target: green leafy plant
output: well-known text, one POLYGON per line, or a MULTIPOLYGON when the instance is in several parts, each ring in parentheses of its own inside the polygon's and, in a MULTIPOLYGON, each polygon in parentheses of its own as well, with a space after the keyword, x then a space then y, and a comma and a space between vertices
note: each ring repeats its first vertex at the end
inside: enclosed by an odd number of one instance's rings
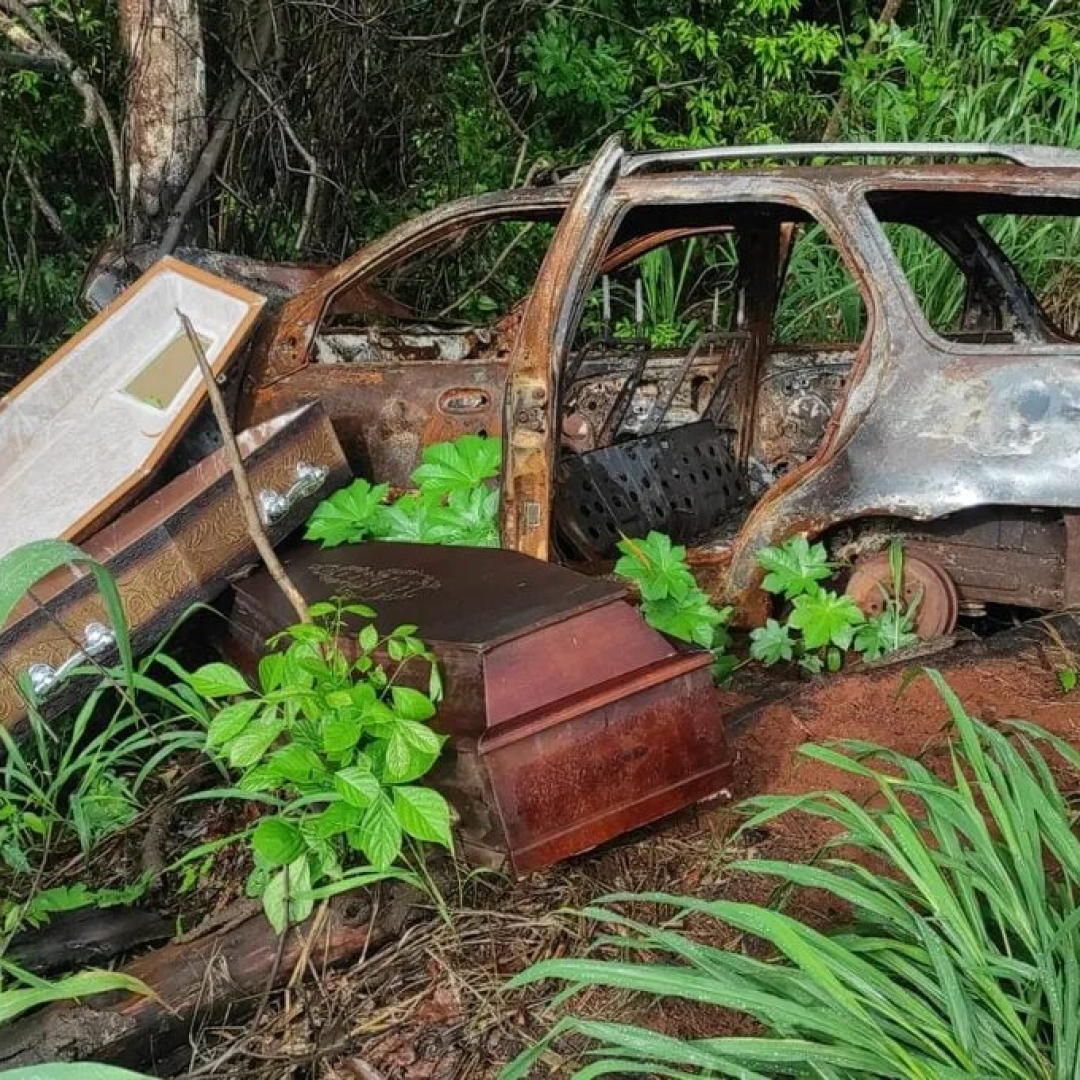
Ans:
POLYGON ((664 534, 652 530, 644 539, 623 538, 618 545, 621 556, 614 566, 614 573, 637 586, 641 597, 641 613, 650 626, 677 639, 695 644, 712 651, 716 660, 714 670, 718 678, 723 678, 733 669, 734 659, 725 653, 732 640, 726 629, 733 612, 729 606, 718 610, 698 586, 686 562, 686 549, 674 543, 664 534))
POLYGON ((248 882, 248 894, 261 897, 267 916, 276 929, 307 917, 315 900, 389 875, 417 879, 393 867, 403 855, 406 839, 452 848, 449 806, 438 792, 417 783, 437 762, 444 739, 429 726, 442 690, 435 657, 415 635, 415 626, 399 626, 384 635, 375 628, 373 610, 361 605, 324 603, 311 606, 312 623, 291 627, 270 641, 273 650, 260 661, 256 688, 235 667, 215 661, 189 675, 190 688, 217 707, 206 733, 206 750, 239 779, 231 790, 198 793, 200 798, 228 796, 256 800, 269 809, 248 835, 255 866, 248 882), (426 692, 402 683, 402 678, 426 666, 426 692), (364 621, 357 631, 350 620, 364 621), (348 638, 349 655, 341 646, 348 638))
POLYGON ((868 618, 863 626, 857 630, 854 641, 854 648, 868 660, 874 660, 884 655, 915 644, 920 640, 914 628, 917 611, 922 599, 921 590, 906 604, 901 601, 903 594, 903 550, 901 545, 895 541, 890 545, 889 557, 892 587, 891 592, 881 587, 883 607, 881 612, 868 618))
POLYGON ((799 534, 776 546, 768 547, 758 553, 758 562, 767 572, 763 580, 764 590, 790 603, 791 610, 784 623, 770 617, 764 626, 751 631, 750 656, 768 666, 784 661, 794 661, 811 673, 840 670, 845 652, 852 649, 868 659, 876 659, 885 654, 908 646, 919 640, 912 627, 920 597, 905 606, 902 601, 903 549, 895 542, 890 549, 892 592, 882 588, 883 610, 868 619, 851 598, 823 586, 834 572, 823 543, 811 544, 799 534))
POLYGON ((434 444, 424 449, 421 463, 410 477, 419 490, 403 494, 388 503, 389 488, 387 484, 374 485, 362 478, 333 494, 316 508, 306 530, 306 538, 320 541, 324 547, 374 540, 488 547, 499 546, 498 519, 499 495, 487 482, 498 475, 501 461, 501 440, 466 434, 451 442, 434 444))
POLYGON ((558 1036, 575 1033, 591 1042, 590 1062, 573 1074, 581 1078, 613 1075, 767 1077, 816 1076, 839 1080, 873 1077, 924 1080, 983 1076, 1019 1080, 1073 1076, 1080 1067, 1080 850, 1074 808, 1054 777, 1066 769, 1075 785, 1080 756, 1069 744, 1024 721, 993 728, 970 716, 938 673, 929 671, 952 716, 952 738, 940 772, 890 749, 862 742, 803 747, 804 755, 872 786, 877 796, 867 804, 835 790, 802 796, 762 796, 747 803, 744 831, 799 812, 834 824, 837 834, 812 864, 758 859, 739 861, 734 867, 827 893, 851 912, 849 924, 822 932, 778 910, 737 902, 653 894, 605 896, 585 913, 607 930, 596 945, 627 957, 541 961, 513 981, 518 986, 553 979, 567 984, 557 1002, 602 985, 735 1010, 759 1022, 761 1035, 683 1040, 631 1025, 567 1016, 503 1074, 504 1080, 525 1077, 558 1036), (700 929, 704 918, 764 943, 772 957, 740 949, 726 951, 692 937, 680 924, 692 916, 700 929), (665 920, 652 926, 621 912, 623 903, 663 905, 665 920))

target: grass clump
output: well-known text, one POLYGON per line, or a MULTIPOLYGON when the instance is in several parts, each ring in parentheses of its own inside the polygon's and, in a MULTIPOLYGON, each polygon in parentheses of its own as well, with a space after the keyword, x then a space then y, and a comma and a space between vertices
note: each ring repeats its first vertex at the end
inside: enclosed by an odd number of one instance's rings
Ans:
POLYGON ((853 915, 844 928, 823 933, 780 911, 748 904, 656 894, 618 894, 602 898, 586 914, 605 930, 596 943, 621 952, 621 959, 562 959, 540 962, 515 979, 516 986, 553 978, 564 984, 560 1005, 589 987, 604 986, 713 1005, 750 1015, 762 1026, 760 1036, 680 1040, 639 1027, 567 1016, 504 1072, 504 1080, 526 1076, 554 1039, 571 1033, 590 1041, 589 1060, 576 1077, 609 1075, 854 1078, 877 1077, 930 1080, 966 1077, 1059 1078, 1076 1076, 1080 1063, 1080 842, 1075 831, 1075 814, 1049 763, 1080 771, 1080 754, 1032 723, 1013 721, 997 729, 970 716, 937 672, 929 672, 949 708, 953 732, 942 777, 917 760, 862 741, 805 747, 802 752, 873 785, 877 798, 864 805, 837 791, 751 799, 745 830, 797 811, 825 819, 838 828, 836 837, 812 864, 750 859, 735 865, 790 885, 822 890, 845 903, 853 915), (690 914, 709 917, 769 946, 773 959, 710 947, 680 931, 679 922, 690 914), (618 907, 629 901, 656 904, 676 917, 653 926, 624 916, 618 907))

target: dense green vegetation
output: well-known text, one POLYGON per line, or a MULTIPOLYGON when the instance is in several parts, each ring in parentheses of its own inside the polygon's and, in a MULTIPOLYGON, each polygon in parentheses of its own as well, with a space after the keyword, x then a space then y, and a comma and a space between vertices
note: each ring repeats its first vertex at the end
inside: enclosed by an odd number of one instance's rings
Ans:
MULTIPOLYGON (((1080 145, 1080 41, 1075 4, 1059 0, 925 0, 900 5, 895 23, 879 24, 880 6, 861 0, 826 4, 809 0, 587 0, 571 5, 524 0, 507 3, 390 3, 363 14, 346 5, 283 0, 274 6, 274 39, 257 72, 260 91, 249 94, 212 183, 205 188, 192 220, 194 240, 260 256, 338 258, 401 217, 458 194, 523 182, 550 165, 578 162, 615 130, 634 148, 821 138, 995 139, 1080 145), (316 196, 307 216, 309 169, 299 145, 319 163, 316 196)), ((83 103, 62 71, 23 68, 10 62, 0 68, 3 258, 0 262, 0 371, 8 382, 80 318, 72 299, 92 247, 117 231, 118 213, 108 149, 99 124, 83 125, 83 103)), ((96 85, 115 116, 123 120, 124 63, 113 0, 48 0, 33 11, 96 85)), ((212 114, 234 85, 237 43, 250 40, 265 11, 261 0, 202 4, 212 114)), ((1020 260, 1062 296, 1076 274, 1063 246, 1076 239, 1045 228, 1008 237, 1020 260)), ((816 274, 809 288, 828 291, 826 275, 816 274)))
POLYGON ((545 1039, 504 1073, 506 1080, 528 1076, 556 1035, 574 1033, 586 1037, 590 1048, 575 1077, 640 1075, 690 1077, 885 1077, 921 1080, 983 1076, 1047 1079, 1075 1075, 1080 1044, 1077 890, 1080 885, 1080 844, 1075 831, 1075 810, 1056 778, 1064 770, 1074 782, 1080 758, 1073 748, 1031 724, 1014 722, 1000 729, 971 718, 937 673, 931 672, 952 716, 951 740, 939 768, 865 742, 803 747, 803 753, 862 780, 876 795, 866 804, 838 792, 755 798, 747 806, 746 830, 800 812, 835 825, 838 834, 813 864, 751 858, 738 866, 789 886, 821 890, 851 910, 851 925, 822 932, 791 914, 750 904, 657 894, 605 896, 586 912, 603 930, 594 943, 600 957, 544 960, 515 980, 518 985, 552 979, 561 983, 560 1010, 591 988, 603 986, 730 1009, 755 1018, 760 1034, 683 1040, 634 1026, 568 1013, 545 1039), (722 950, 702 939, 703 924, 715 922, 735 932, 744 946, 722 950), (627 914, 628 904, 657 911, 657 918, 627 914))

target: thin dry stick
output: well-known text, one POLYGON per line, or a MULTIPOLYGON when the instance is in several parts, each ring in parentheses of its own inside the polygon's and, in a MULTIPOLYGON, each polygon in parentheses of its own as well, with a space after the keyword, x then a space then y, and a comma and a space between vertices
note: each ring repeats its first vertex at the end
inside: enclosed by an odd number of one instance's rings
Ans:
POLYGON ((176 311, 195 355, 204 379, 214 415, 221 433, 224 449, 230 465, 250 535, 260 556, 274 580, 294 609, 301 623, 309 623, 311 619, 306 601, 289 577, 277 556, 263 526, 222 395, 201 343, 189 318, 178 307, 176 311))

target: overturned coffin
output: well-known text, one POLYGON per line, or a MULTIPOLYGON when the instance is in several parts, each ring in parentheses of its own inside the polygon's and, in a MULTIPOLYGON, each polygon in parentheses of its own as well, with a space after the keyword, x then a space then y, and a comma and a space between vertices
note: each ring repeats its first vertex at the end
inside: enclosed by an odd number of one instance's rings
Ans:
POLYGON ((238 352, 264 305, 264 297, 177 261, 164 258, 42 364, 0 402, 0 556, 32 540, 60 537, 79 542, 114 517, 151 477, 184 432, 205 397, 205 386, 195 353, 176 312, 181 309, 191 320, 213 371, 220 375, 238 352))
MULTIPOLYGON (((643 622, 618 585, 508 551, 377 542, 328 550, 301 544, 283 558, 289 576, 311 602, 337 597, 374 606, 380 631, 411 623, 440 659, 446 692, 434 724, 449 736, 449 751, 432 778, 459 810, 466 855, 488 864, 508 863, 519 873, 547 866, 725 789, 730 781, 730 760, 706 652, 677 648, 643 622)), ((251 672, 268 638, 294 620, 292 610, 272 578, 262 570, 237 584, 229 641, 230 658, 251 672)))
MULTIPOLYGON (((152 646, 193 603, 211 600, 226 588, 229 576, 257 561, 256 551, 224 450, 219 450, 81 544, 83 550, 110 569, 117 581, 135 651, 152 646)), ((116 660, 115 639, 93 577, 84 566, 63 567, 36 585, 0 631, 0 723, 14 728, 27 712, 20 682, 42 707, 60 707, 71 693, 65 675, 76 667, 116 660)), ((349 478, 348 466, 328 418, 319 405, 309 405, 240 433, 238 443, 268 536, 278 542, 305 520, 318 501, 349 478)))

